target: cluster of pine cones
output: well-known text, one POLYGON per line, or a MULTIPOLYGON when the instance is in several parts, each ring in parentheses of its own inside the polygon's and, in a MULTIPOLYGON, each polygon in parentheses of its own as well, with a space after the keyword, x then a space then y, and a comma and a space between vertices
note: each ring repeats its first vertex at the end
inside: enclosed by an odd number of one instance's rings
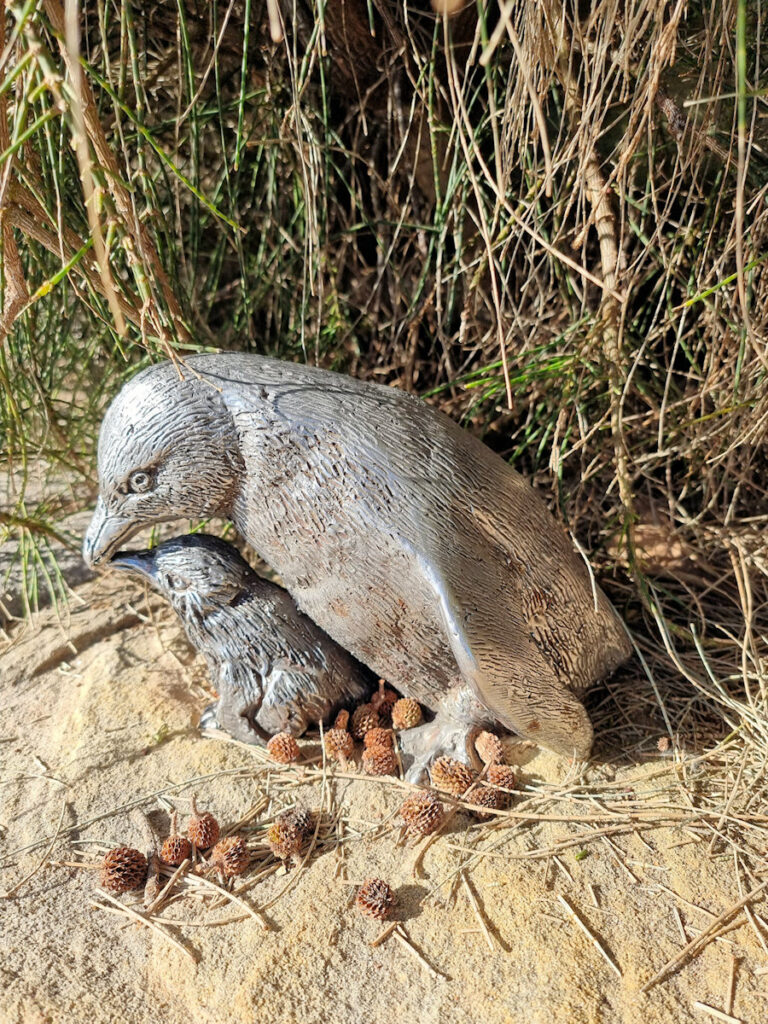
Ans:
MULTIPOLYGON (((356 740, 363 742, 362 766, 365 772, 372 775, 394 775, 398 773, 399 764, 395 749, 394 731, 411 728, 420 724, 423 716, 420 704, 409 698, 399 698, 395 692, 387 688, 382 679, 378 689, 369 702, 359 705, 351 715, 346 711, 339 712, 332 728, 324 734, 324 747, 326 756, 344 767, 354 754, 356 740)), ((267 745, 268 752, 278 763, 289 764, 299 760, 300 750, 295 738, 285 732, 272 736, 267 745)))
POLYGON ((485 766, 484 779, 480 779, 471 768, 449 757, 440 757, 429 766, 430 778, 433 787, 476 806, 475 815, 481 820, 489 818, 494 810, 504 809, 508 805, 517 780, 514 768, 506 763, 502 743, 496 735, 483 731, 475 739, 475 750, 485 766), (487 812, 478 809, 487 807, 487 812))
MULTIPOLYGON (((249 866, 251 856, 245 837, 241 835, 231 835, 220 839, 220 825, 210 812, 199 812, 193 798, 192 811, 185 836, 178 833, 175 811, 171 819, 171 834, 163 843, 158 858, 167 866, 178 867, 195 852, 201 857, 196 873, 206 873, 216 870, 224 879, 243 874, 249 866)), ((266 833, 266 840, 272 854, 282 860, 297 857, 315 829, 315 817, 312 812, 300 807, 295 807, 278 814, 266 833)), ((100 878, 101 887, 114 893, 121 893, 140 888, 144 885, 148 872, 147 857, 138 849, 122 846, 109 851, 103 861, 100 878)))
MULTIPOLYGON (((465 764, 449 757, 440 757, 430 765, 430 779, 434 789, 462 799, 476 806, 473 812, 478 819, 484 820, 492 816, 492 812, 507 806, 517 780, 514 769, 505 763, 502 745, 497 736, 487 732, 481 732, 475 740, 476 750, 485 764, 485 781, 481 780, 475 772, 465 764)), ((440 827, 445 815, 444 807, 433 791, 418 791, 409 796, 400 807, 399 813, 409 834, 425 836, 432 834, 440 827)))
MULTIPOLYGON (((475 815, 482 819, 492 816, 481 809, 497 810, 507 805, 517 781, 514 769, 505 763, 503 747, 498 737, 488 732, 481 732, 475 739, 475 748, 485 767, 485 783, 467 766, 449 757, 440 757, 429 767, 432 787, 476 805, 475 815)), ((434 833, 441 825, 445 816, 444 807, 434 792, 424 790, 412 793, 400 807, 399 812, 408 833, 424 836, 434 833)), ((369 878, 359 887, 355 900, 358 910, 365 916, 380 920, 388 918, 397 901, 395 892, 385 880, 378 878, 369 878)))
MULTIPOLYGON (((351 714, 343 710, 323 739, 326 756, 343 764, 354 755, 355 739, 364 741, 362 761, 365 772, 374 775, 397 774, 399 765, 395 750, 395 730, 414 727, 423 720, 420 705, 408 698, 399 698, 381 682, 377 694, 351 714)), ((475 816, 482 820, 491 817, 493 811, 506 807, 517 782, 514 768, 505 763, 504 749, 497 735, 483 731, 475 737, 475 749, 485 768, 480 775, 468 766, 447 756, 438 757, 429 768, 433 789, 472 804, 475 816)), ((250 863, 250 853, 244 837, 236 834, 220 839, 220 827, 213 814, 198 811, 194 798, 186 836, 177 833, 175 812, 171 820, 171 835, 164 841, 159 856, 163 863, 176 868, 196 851, 207 856, 200 865, 203 871, 217 869, 223 878, 242 874, 250 863)), ((278 814, 266 833, 267 844, 274 856, 282 860, 297 859, 315 830, 315 815, 298 806, 278 814)), ((148 875, 148 860, 139 850, 120 846, 105 855, 100 878, 102 887, 117 894, 142 887, 148 875)), ((445 818, 445 808, 434 790, 418 790, 409 795, 398 809, 408 835, 429 836, 439 829, 445 818)), ((368 878, 359 888, 354 901, 361 914, 379 920, 389 917, 398 899, 392 887, 381 878, 368 878)), ((301 753, 295 738, 284 732, 273 737, 268 744, 269 754, 279 763, 287 764, 297 762, 301 753)))
MULTIPOLYGON (((356 739, 363 742, 362 766, 371 775, 397 775, 399 766, 395 748, 395 731, 416 727, 423 720, 419 703, 409 698, 400 698, 380 680, 378 691, 369 702, 359 705, 351 715, 346 711, 339 712, 332 728, 324 734, 324 748, 326 757, 345 766, 354 755, 356 739)), ((490 818, 493 811, 507 807, 517 780, 514 768, 506 764, 502 743, 496 735, 483 731, 475 737, 475 750, 485 767, 481 777, 467 765, 449 757, 440 757, 430 766, 430 779, 434 789, 475 804, 473 812, 480 820, 490 818)), ((409 795, 398 810, 407 834, 414 836, 429 836, 439 829, 445 818, 445 808, 434 791, 420 790, 409 795)), ((308 812, 292 810, 279 815, 268 832, 268 841, 274 854, 283 858, 296 857, 312 828, 312 818, 308 812)), ((355 901, 358 910, 366 916, 380 920, 388 917, 396 902, 396 896, 390 885, 381 878, 370 878, 360 886, 355 901)), ((285 732, 272 737, 267 746, 270 754, 278 763, 289 764, 299 760, 300 750, 295 738, 285 732)))
MULTIPOLYGON (((166 865, 177 867, 193 855, 193 849, 202 854, 210 851, 204 862, 205 870, 216 870, 224 877, 231 877, 242 874, 249 866, 250 856, 245 837, 238 835, 233 835, 220 839, 220 827, 215 817, 210 812, 199 812, 193 797, 192 804, 192 814, 188 823, 186 836, 176 833, 176 813, 171 818, 171 835, 163 842, 159 855, 160 860, 166 865)), ((109 892, 120 893, 140 888, 147 881, 148 863, 146 856, 138 849, 122 846, 111 850, 105 855, 100 874, 100 885, 109 892)))
MULTIPOLYGON (((395 731, 416 727, 422 720, 422 710, 415 700, 399 697, 381 681, 370 702, 359 705, 352 714, 341 710, 331 729, 324 734, 325 756, 345 766, 354 755, 356 739, 363 741, 362 767, 370 775, 397 775, 399 767, 395 746, 395 731)), ((495 810, 503 809, 508 805, 517 780, 514 768, 506 764, 502 742, 495 734, 483 730, 475 738, 475 750, 485 766, 482 779, 469 766, 449 757, 438 757, 430 767, 430 777, 433 788, 476 805, 473 814, 480 820, 489 819, 495 810)), ((429 835, 439 827, 444 817, 444 808, 434 793, 418 792, 408 798, 399 810, 410 834, 429 835)), ((301 754, 295 738, 284 732, 270 738, 267 747, 273 759, 284 764, 296 762, 301 754)))

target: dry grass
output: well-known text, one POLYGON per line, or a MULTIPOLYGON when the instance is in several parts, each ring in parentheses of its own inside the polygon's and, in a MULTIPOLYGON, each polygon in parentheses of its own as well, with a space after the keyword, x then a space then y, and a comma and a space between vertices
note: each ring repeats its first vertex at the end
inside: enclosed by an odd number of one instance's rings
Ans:
MULTIPOLYGON (((0 176, 4 285, 0 374, 5 452, 18 484, 0 527, 17 538, 28 577, 43 571, 55 585, 54 531, 61 514, 93 497, 93 442, 104 404, 141 362, 199 345, 254 350, 309 360, 420 393, 475 430, 545 491, 630 626, 639 658, 591 699, 601 759, 673 757, 693 828, 732 848, 737 871, 749 879, 766 840, 763 816, 768 728, 766 678, 768 622, 766 456, 768 111, 758 12, 743 0, 704 3, 599 0, 590 7, 544 0, 463 7, 454 17, 415 5, 326 3, 317 18, 308 6, 272 5, 273 43, 265 3, 92 4, 79 36, 58 0, 8 6, 0 48, 0 176), (37 504, 23 500, 29 466, 42 460, 51 468, 50 487, 37 504)), ((639 811, 663 812, 644 795, 639 811)))

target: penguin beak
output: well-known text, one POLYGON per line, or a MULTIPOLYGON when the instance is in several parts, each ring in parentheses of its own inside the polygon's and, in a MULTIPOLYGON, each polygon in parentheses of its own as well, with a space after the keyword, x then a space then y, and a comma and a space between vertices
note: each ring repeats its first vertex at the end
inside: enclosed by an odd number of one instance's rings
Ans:
POLYGON ((104 501, 99 496, 94 513, 83 543, 83 559, 91 569, 108 562, 110 555, 115 552, 121 543, 125 543, 130 537, 141 529, 142 523, 138 524, 130 520, 108 515, 104 501))
POLYGON ((108 561, 108 567, 131 572, 143 577, 152 583, 156 583, 156 568, 154 552, 149 550, 143 551, 120 551, 108 561))

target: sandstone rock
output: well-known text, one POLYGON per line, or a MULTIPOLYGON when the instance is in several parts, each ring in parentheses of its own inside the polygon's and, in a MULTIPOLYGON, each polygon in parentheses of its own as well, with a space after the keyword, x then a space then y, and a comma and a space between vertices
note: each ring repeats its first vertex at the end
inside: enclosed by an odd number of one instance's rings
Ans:
MULTIPOLYGON (((139 845, 126 805, 160 790, 185 815, 191 793, 224 824, 237 822, 255 801, 265 778, 263 752, 198 736, 195 723, 207 700, 205 671, 186 646, 177 621, 160 600, 107 578, 81 587, 69 613, 59 621, 52 609, 41 614, 0 657, 0 763, 0 890, 11 893, 0 905, 1 1022, 207 1024, 334 1022, 338 1024, 524 1023, 529 1024, 684 1024, 702 1019, 692 1005, 697 999, 721 1009, 733 950, 741 955, 733 1014, 746 1022, 765 1019, 764 979, 752 972, 765 959, 750 928, 738 927, 644 997, 638 989, 682 944, 669 894, 656 887, 658 882, 716 914, 739 897, 730 866, 707 855, 707 843, 678 845, 684 837, 671 828, 645 831, 651 851, 631 833, 614 839, 640 883, 634 886, 602 841, 590 843, 588 858, 575 860, 576 845, 560 855, 574 882, 533 854, 568 836, 588 835, 588 825, 555 821, 491 830, 481 844, 492 855, 473 859, 474 838, 482 828, 467 814, 458 814, 424 856, 423 876, 413 878, 414 847, 396 846, 392 831, 371 839, 373 827, 401 804, 404 792, 393 779, 332 780, 326 794, 344 818, 344 857, 330 846, 316 849, 306 869, 273 874, 243 894, 255 909, 279 899, 266 913, 269 932, 231 906, 210 910, 188 899, 170 905, 160 917, 190 922, 168 929, 196 955, 196 964, 152 931, 91 907, 95 872, 40 864, 98 855, 94 843, 139 845), (374 949, 368 944, 382 928, 354 912, 352 883, 374 875, 386 878, 398 893, 398 914, 413 944, 446 979, 437 980, 393 937, 374 949), (562 891, 622 968, 623 979, 616 977, 558 904, 562 891), (462 858, 495 947, 489 950, 463 885, 450 888, 462 858), (224 927, 199 927, 201 921, 242 918, 224 927), (595 908, 588 884, 592 884, 601 906, 595 908), (63 836, 48 849, 59 824, 63 836)), ((555 782, 564 777, 569 765, 552 755, 540 755, 524 767, 524 779, 555 782)), ((619 769, 618 778, 642 793, 646 776, 649 793, 665 785, 658 764, 619 769)), ((290 802, 318 808, 323 784, 317 779, 290 791, 290 802)), ((682 920, 692 931, 710 919, 679 901, 682 920)), ((153 798, 143 805, 155 825, 168 826, 167 816, 153 798)), ((270 762, 268 772, 296 771, 270 762)), ((140 905, 141 893, 120 899, 140 905)))

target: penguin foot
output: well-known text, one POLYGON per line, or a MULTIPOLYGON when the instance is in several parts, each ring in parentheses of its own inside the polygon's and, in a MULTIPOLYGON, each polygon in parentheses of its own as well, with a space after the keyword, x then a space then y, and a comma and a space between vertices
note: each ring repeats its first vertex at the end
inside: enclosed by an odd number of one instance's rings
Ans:
POLYGON ((428 781, 428 766, 439 757, 448 756, 468 765, 472 764, 471 738, 475 730, 465 724, 438 716, 431 722, 399 733, 399 742, 404 764, 406 768, 405 777, 407 781, 416 784, 428 781))
POLYGON ((201 716, 198 725, 199 731, 208 731, 221 729, 217 715, 217 703, 212 703, 206 707, 201 716))
POLYGON ((239 706, 223 704, 221 699, 216 703, 207 706, 200 719, 199 730, 220 730, 229 734, 232 738, 241 742, 254 745, 265 746, 270 735, 253 722, 249 715, 250 708, 240 709, 239 706))

